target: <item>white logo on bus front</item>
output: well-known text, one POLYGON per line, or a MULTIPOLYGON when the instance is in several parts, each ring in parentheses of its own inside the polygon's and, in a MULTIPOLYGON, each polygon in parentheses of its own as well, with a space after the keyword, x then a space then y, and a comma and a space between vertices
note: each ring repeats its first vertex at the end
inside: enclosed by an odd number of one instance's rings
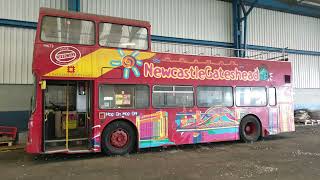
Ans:
POLYGON ((70 46, 62 46, 53 50, 50 54, 50 58, 51 62, 59 66, 68 66, 74 64, 77 60, 81 58, 81 53, 77 48, 70 46))

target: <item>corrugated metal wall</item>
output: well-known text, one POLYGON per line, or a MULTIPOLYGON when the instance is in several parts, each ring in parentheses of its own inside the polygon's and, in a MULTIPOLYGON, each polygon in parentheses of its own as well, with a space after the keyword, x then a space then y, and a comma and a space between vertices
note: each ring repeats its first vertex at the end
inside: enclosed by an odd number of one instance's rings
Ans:
MULTIPOLYGON (((35 35, 35 30, 0 26, 0 84, 32 84, 32 72, 31 68, 32 64, 33 46, 35 35)), ((67 0, 4 0, 0 0, 0 18, 5 19, 11 19, 16 20, 37 22, 38 18, 39 8, 42 7, 49 7, 59 9, 67 9, 67 0)))
POLYGON ((248 18, 248 44, 255 45, 267 46, 283 48, 295 49, 299 50, 320 51, 320 19, 316 18, 297 15, 276 11, 263 9, 259 8, 254 8, 248 18))
POLYGON ((203 55, 201 56, 233 56, 233 54, 234 54, 232 49, 221 48, 219 47, 205 46, 197 45, 183 44, 160 42, 152 42, 152 51, 157 52, 175 53, 180 54, 203 55))
POLYGON ((128 0, 81 0, 81 11, 90 13, 113 16, 150 21, 152 28, 152 34, 155 35, 185 38, 216 41, 227 42, 232 42, 232 8, 231 3, 214 0, 134 0, 136 1, 128 0))
POLYGON ((32 84, 32 70, 31 72, 32 62, 33 46, 35 35, 35 30, 24 29, 18 28, 4 27, 0 26, 0 69, 1 67, 0 76, 0 84, 32 84))
POLYGON ((299 55, 295 55, 289 54, 289 58, 292 63, 293 73, 293 77, 294 87, 297 88, 320 88, 320 56, 299 55))
POLYGON ((0 0, 0 18, 7 19, 21 20, 37 22, 38 18, 39 8, 42 7, 49 7, 58 9, 62 9, 66 10, 67 8, 67 4, 68 4, 67 0, 0 0))

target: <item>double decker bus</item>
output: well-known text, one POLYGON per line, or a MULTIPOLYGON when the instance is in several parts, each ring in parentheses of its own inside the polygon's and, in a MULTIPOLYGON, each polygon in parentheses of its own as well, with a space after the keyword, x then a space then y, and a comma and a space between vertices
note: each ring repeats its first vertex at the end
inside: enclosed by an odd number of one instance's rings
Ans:
POLYGON ((291 73, 291 62, 277 61, 253 60, 242 58, 203 56, 151 52, 150 26, 148 22, 121 18, 63 11, 45 8, 41 8, 36 34, 32 69, 34 77, 34 95, 32 99, 32 112, 28 125, 29 129, 26 149, 27 153, 64 153, 103 152, 107 154, 124 154, 143 148, 224 141, 241 140, 247 142, 257 141, 259 138, 284 132, 294 131, 291 73))

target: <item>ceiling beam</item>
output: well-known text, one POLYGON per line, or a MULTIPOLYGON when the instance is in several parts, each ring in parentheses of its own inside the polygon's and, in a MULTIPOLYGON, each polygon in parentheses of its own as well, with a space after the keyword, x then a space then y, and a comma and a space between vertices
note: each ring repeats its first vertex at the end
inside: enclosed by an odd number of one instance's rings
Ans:
MULTIPOLYGON (((313 17, 320 18, 320 6, 315 6, 305 5, 306 2, 311 2, 315 3, 320 1, 318 0, 307 0, 300 2, 296 0, 258 0, 258 1, 255 5, 255 7, 279 11, 293 14, 297 14, 300 15, 313 17)), ((256 1, 252 0, 244 0, 245 4, 250 6, 251 5, 256 1)))

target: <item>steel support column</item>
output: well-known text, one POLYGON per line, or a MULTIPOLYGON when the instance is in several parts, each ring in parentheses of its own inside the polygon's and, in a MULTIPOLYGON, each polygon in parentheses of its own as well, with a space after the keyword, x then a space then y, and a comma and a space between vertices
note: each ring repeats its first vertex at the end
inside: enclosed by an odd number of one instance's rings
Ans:
MULTIPOLYGON (((240 19, 241 17, 240 4, 240 0, 233 0, 232 3, 233 22, 233 38, 234 48, 237 49, 241 49, 241 38, 242 34, 241 27, 241 23, 240 19)), ((239 57, 241 52, 239 51, 234 51, 234 56, 239 57)))
POLYGON ((80 0, 68 0, 68 10, 71 11, 75 11, 79 12, 80 10, 80 0))
POLYGON ((237 49, 242 49, 240 50, 235 50, 234 55, 237 57, 244 57, 245 55, 245 51, 247 48, 247 18, 255 5, 258 1, 259 0, 256 0, 253 2, 248 10, 246 10, 243 0, 234 0, 232 1, 233 15, 233 30, 234 48, 237 49))

